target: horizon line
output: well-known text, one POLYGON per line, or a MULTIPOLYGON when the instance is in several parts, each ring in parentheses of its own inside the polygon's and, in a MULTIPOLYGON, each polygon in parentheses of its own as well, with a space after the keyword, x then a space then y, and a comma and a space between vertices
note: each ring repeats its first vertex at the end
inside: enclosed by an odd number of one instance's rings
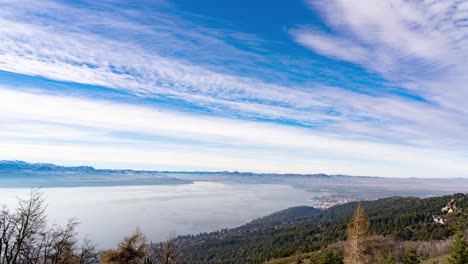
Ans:
POLYGON ((30 162, 22 160, 0 160, 0 164, 3 163, 23 163, 31 165, 50 165, 58 167, 67 168, 78 168, 82 167, 87 168, 98 171, 120 171, 141 172, 164 173, 199 173, 218 174, 222 173, 233 174, 244 174, 267 175, 286 176, 290 175, 305 176, 315 176, 340 177, 350 177, 373 178, 383 178, 406 179, 437 179, 444 180, 457 179, 468 180, 468 178, 462 177, 450 177, 446 178, 440 177, 405 177, 403 176, 399 177, 395 176, 391 177, 383 176, 356 175, 344 174, 331 174, 320 172, 322 173, 284 173, 264 172, 242 171, 235 170, 231 171, 230 170, 218 171, 208 171, 210 170, 202 171, 197 170, 191 171, 166 170, 146 169, 127 169, 107 168, 103 168, 87 165, 62 165, 57 163, 43 162, 30 162))

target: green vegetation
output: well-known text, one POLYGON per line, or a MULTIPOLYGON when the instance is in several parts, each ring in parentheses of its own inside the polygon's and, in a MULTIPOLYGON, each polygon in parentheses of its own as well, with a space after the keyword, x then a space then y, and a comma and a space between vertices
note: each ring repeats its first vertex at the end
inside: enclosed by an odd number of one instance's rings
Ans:
POLYGON ((0 209, 0 264, 31 264, 91 264, 95 263, 112 264, 132 263, 136 264, 257 263, 282 264, 343 264, 365 264, 369 263, 400 264, 432 263, 463 264, 468 263, 468 245, 465 234, 468 224, 468 195, 459 194, 448 196, 422 199, 396 197, 359 203, 352 203, 336 206, 323 211, 308 207, 297 207, 281 211, 234 229, 187 236, 170 236, 167 241, 154 244, 148 244, 144 235, 137 229, 134 234, 127 237, 114 249, 110 249, 99 252, 88 239, 79 244, 75 230, 77 223, 73 218, 64 226, 47 226, 44 201, 42 193, 33 191, 29 199, 19 200, 18 207, 12 213, 6 208, 0 209), (444 221, 438 223, 433 220, 433 215, 438 217, 444 221))
MULTIPOLYGON (((295 209, 286 210, 268 217, 261 218, 243 226, 228 230, 178 237, 177 241, 183 253, 182 262, 187 263, 262 263, 269 260, 282 258, 319 250, 335 245, 336 242, 347 240, 346 229, 348 223, 359 203, 349 203, 321 211, 303 207, 299 210, 295 209)), ((443 225, 433 221, 433 215, 441 215, 441 208, 445 207, 448 201, 454 200, 459 208, 468 208, 468 196, 461 194, 448 196, 427 198, 423 199, 411 197, 395 197, 371 201, 362 202, 362 206, 367 212, 370 224, 369 231, 371 237, 368 243, 370 248, 375 251, 382 251, 379 262, 388 250, 393 250, 396 257, 402 258, 406 248, 413 244, 423 248, 419 251, 428 252, 426 258, 430 258, 439 251, 428 250, 437 244, 437 248, 445 249, 446 240, 454 234, 458 224, 468 227, 466 216, 459 214, 453 214, 447 217, 447 223, 443 225)), ((336 245, 337 252, 342 252, 343 246, 336 245)))
POLYGON ((265 264, 295 264, 299 263, 304 264, 308 263, 321 264, 343 264, 343 256, 339 253, 330 250, 326 250, 322 252, 318 252, 307 253, 295 256, 288 257, 284 258, 271 260, 266 262, 265 264))
POLYGON ((418 264, 421 262, 420 258, 417 254, 416 250, 414 248, 410 247, 407 251, 403 259, 403 264, 418 264))
POLYGON ((468 244, 464 238, 464 234, 460 230, 457 234, 452 247, 448 261, 449 264, 461 264, 468 263, 468 244))
POLYGON ((332 251, 326 251, 322 256, 318 262, 320 264, 343 264, 343 257, 339 254, 336 253, 332 251))
POLYGON ((384 264, 396 264, 397 262, 395 257, 394 256, 391 251, 388 251, 383 258, 381 263, 384 264))

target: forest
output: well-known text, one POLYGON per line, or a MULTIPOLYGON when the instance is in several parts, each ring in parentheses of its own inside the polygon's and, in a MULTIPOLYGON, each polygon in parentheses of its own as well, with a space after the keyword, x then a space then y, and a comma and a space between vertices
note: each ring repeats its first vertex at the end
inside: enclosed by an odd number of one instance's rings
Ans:
MULTIPOLYGON (((179 236, 178 241, 183 251, 186 263, 262 263, 269 260, 321 250, 331 247, 337 247, 341 251, 340 241, 345 241, 347 237, 347 225, 359 203, 354 202, 332 207, 324 211, 309 207, 291 208, 253 221, 248 224, 233 229, 201 234, 194 236, 179 236)), ((416 246, 425 246, 427 250, 421 249, 417 252, 426 258, 433 256, 426 256, 428 251, 432 254, 439 252, 430 249, 437 244, 447 244, 447 240, 455 234, 458 229, 466 229, 467 225, 466 212, 459 212, 449 215, 446 224, 434 223, 433 216, 442 214, 441 210, 453 199, 458 208, 468 208, 468 196, 461 193, 449 196, 433 197, 424 199, 413 197, 393 197, 371 201, 365 201, 361 203, 369 218, 369 233, 372 239, 369 243, 382 248, 383 252, 392 249, 399 256, 412 244, 416 246)), ((445 254, 449 248, 445 247, 441 250, 445 254)))
POLYGON ((64 226, 48 225, 46 210, 46 202, 41 191, 33 190, 27 199, 19 199, 17 207, 13 209, 2 207, 0 213, 0 263, 5 264, 25 263, 62 264, 84 264, 101 263, 106 264, 134 263, 157 264, 182 263, 268 263, 272 264, 289 263, 402 263, 406 264, 430 262, 435 263, 466 264, 468 260, 467 232, 468 224, 468 194, 459 194, 421 199, 413 197, 394 197, 372 201, 355 202, 336 206, 323 210, 305 206, 290 208, 253 221, 240 227, 195 235, 176 236, 172 233, 165 242, 148 243, 144 234, 137 228, 134 233, 127 236, 113 249, 98 249, 96 245, 87 238, 79 239, 76 230, 78 223, 77 219, 70 219, 64 226))

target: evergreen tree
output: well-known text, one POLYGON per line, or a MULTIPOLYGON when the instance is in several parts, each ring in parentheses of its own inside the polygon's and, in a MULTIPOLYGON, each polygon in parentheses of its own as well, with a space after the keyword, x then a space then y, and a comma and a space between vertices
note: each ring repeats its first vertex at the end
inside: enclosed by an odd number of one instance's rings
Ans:
POLYGON ((367 214, 366 214, 363 206, 359 203, 351 220, 348 226, 347 231, 347 242, 345 248, 345 254, 344 263, 349 264, 363 264, 368 263, 369 259, 366 253, 367 249, 367 244, 369 235, 370 223, 367 214))
POLYGON ((407 250, 407 251, 403 259, 403 264, 418 264, 420 263, 420 259, 417 254, 415 249, 411 247, 407 250))
POLYGON ((397 263, 395 258, 391 251, 388 251, 386 255, 384 257, 382 261, 382 264, 395 264, 397 263))
POLYGON ((331 251, 326 251, 322 256, 319 263, 322 264, 343 264, 343 257, 340 255, 331 251))
POLYGON ((464 264, 468 263, 468 243, 466 242, 462 232, 458 232, 454 241, 450 254, 448 261, 449 264, 464 264))

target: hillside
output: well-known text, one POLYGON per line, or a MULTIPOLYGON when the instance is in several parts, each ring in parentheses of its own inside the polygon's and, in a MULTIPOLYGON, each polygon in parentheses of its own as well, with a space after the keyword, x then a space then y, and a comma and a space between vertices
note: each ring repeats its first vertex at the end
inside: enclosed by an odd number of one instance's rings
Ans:
MULTIPOLYGON (((311 252, 345 239, 345 231, 348 220, 358 204, 354 202, 336 206, 322 211, 308 207, 298 207, 287 209, 253 221, 237 228, 209 233, 204 233, 194 236, 181 236, 176 238, 182 249, 184 263, 262 263, 270 259, 285 257, 302 252, 311 252)), ((366 201, 362 203, 370 217, 371 225, 371 232, 375 235, 385 236, 398 241, 425 241, 444 240, 454 234, 454 225, 455 219, 448 218, 446 224, 435 223, 432 216, 441 214, 441 208, 445 207, 449 201, 453 200, 459 208, 468 208, 468 195, 460 194, 422 199, 411 197, 394 197, 372 201, 366 201)), ((465 226, 468 219, 463 219, 465 226)))

